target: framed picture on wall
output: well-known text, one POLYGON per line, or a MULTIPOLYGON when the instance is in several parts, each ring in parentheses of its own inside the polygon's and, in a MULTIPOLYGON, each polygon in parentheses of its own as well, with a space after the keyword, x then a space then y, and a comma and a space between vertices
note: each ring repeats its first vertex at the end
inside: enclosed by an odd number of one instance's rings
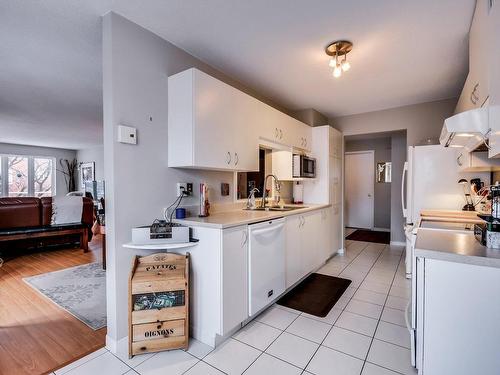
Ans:
POLYGON ((85 189, 85 183, 90 181, 94 181, 95 179, 95 162, 86 162, 81 164, 80 169, 80 175, 81 189, 85 189))

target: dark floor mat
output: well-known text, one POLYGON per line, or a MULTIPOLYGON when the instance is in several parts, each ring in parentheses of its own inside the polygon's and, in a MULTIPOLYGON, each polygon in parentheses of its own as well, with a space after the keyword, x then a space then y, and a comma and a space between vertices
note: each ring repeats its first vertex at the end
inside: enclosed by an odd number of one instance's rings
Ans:
POLYGON ((390 232, 365 230, 358 229, 345 238, 349 240, 359 241, 379 243, 388 244, 390 243, 390 232))
POLYGON ((325 317, 329 313, 331 309, 342 295, 350 284, 351 280, 315 273, 313 273, 277 301, 278 304, 313 315, 320 317, 325 317))

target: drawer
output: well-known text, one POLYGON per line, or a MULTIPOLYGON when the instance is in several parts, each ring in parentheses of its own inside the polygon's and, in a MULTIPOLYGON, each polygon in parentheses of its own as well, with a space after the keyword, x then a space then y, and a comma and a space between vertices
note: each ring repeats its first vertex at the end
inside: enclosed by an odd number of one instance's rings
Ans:
POLYGON ((146 340, 150 340, 165 339, 172 337, 183 336, 185 335, 185 320, 183 319, 176 320, 162 321, 155 323, 137 324, 132 327, 133 342, 137 342, 146 340))
POLYGON ((177 336, 173 337, 163 338, 156 340, 151 340, 135 342, 131 342, 130 349, 132 355, 142 354, 145 353, 158 352, 166 350, 177 349, 182 348, 186 350, 188 349, 188 340, 187 336, 177 336))
POLYGON ((187 283, 185 279, 175 279, 171 280, 165 279, 166 280, 135 282, 131 284, 132 294, 155 293, 169 291, 181 290, 185 290, 187 286, 187 283))
POLYGON ((132 311, 132 324, 140 324, 158 322, 169 320, 184 319, 187 315, 186 306, 178 306, 176 307, 169 307, 158 309, 143 310, 137 311, 132 311))

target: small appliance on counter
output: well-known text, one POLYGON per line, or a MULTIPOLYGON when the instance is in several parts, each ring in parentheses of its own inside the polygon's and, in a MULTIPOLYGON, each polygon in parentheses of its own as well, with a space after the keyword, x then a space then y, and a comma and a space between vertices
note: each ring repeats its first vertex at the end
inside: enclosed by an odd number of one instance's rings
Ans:
POLYGON ((292 163, 292 178, 316 178, 316 159, 302 154, 293 154, 292 163))
POLYGON ((151 226, 144 226, 132 228, 132 243, 138 245, 164 243, 186 243, 190 242, 190 228, 181 224, 173 223, 156 219, 151 226))
POLYGON ((486 222, 484 223, 475 225, 474 232, 476 237, 481 244, 493 249, 500 249, 500 185, 494 185, 490 187, 491 203, 491 215, 483 215, 479 214, 478 216, 486 222))

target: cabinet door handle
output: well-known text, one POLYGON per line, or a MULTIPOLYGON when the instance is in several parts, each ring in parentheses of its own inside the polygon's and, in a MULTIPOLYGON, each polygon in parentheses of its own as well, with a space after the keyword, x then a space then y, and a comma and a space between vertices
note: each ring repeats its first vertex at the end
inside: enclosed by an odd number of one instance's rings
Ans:
POLYGON ((227 156, 226 160, 227 164, 230 164, 232 159, 231 157, 231 153, 229 152, 227 152, 227 156))
POLYGON ((279 133, 278 128, 275 128, 275 137, 277 140, 279 133))
POLYGON ((235 153, 235 165, 237 165, 239 161, 239 158, 238 153, 235 153))
POLYGON ((243 237, 241 247, 242 247, 247 243, 248 239, 248 235, 247 231, 243 231, 243 237))
POLYGON ((460 166, 464 165, 463 164, 461 160, 461 159, 463 155, 461 154, 457 157, 456 161, 457 159, 457 164, 460 166))
POLYGON ((304 142, 305 142, 304 146, 307 147, 307 138, 304 138, 304 142))
POLYGON ((476 83, 476 84, 473 89, 470 96, 470 101, 475 105, 476 105, 479 99, 479 96, 477 95, 477 91, 479 84, 480 83, 476 83))
POLYGON ((283 133, 282 129, 279 130, 280 134, 280 141, 283 137, 283 133))

